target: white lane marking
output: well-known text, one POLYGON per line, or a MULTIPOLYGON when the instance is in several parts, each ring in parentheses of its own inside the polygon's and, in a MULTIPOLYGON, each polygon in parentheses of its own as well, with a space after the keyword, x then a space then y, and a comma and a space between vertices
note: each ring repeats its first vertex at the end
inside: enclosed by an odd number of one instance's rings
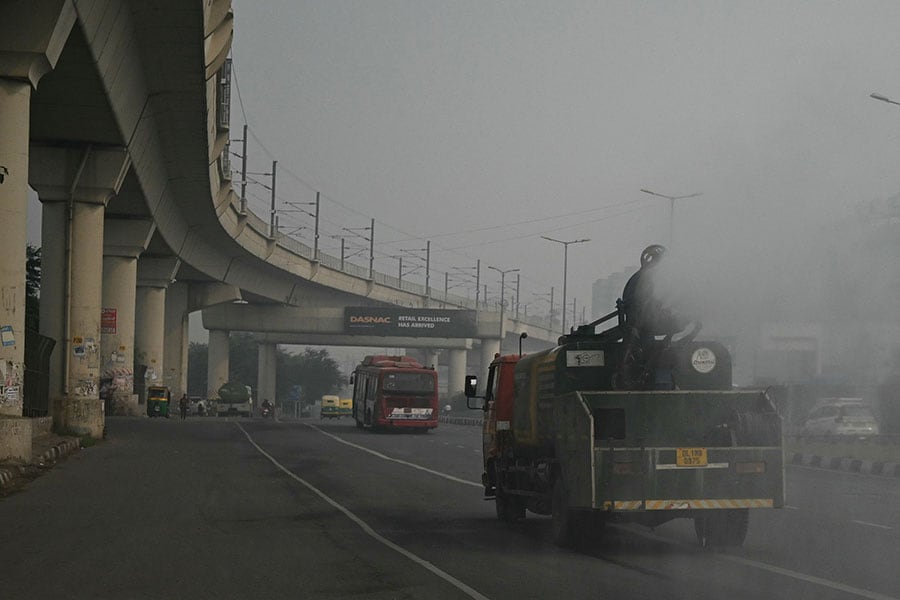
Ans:
POLYGON ((462 445, 457 445, 457 448, 462 449, 463 449, 466 447, 462 445))
MULTIPOLYGON (((713 554, 716 558, 741 565, 763 570, 795 579, 863 597, 872 600, 898 600, 897 598, 833 581, 750 559, 717 552, 713 554)), ((696 546, 638 529, 634 526, 618 525, 618 527, 642 537, 688 549, 696 549, 696 546)))
POLYGON ((722 554, 718 556, 725 560, 739 564, 758 568, 804 581, 873 600, 897 600, 896 598, 875 592, 855 587, 818 577, 801 573, 772 565, 735 556, 722 554))
POLYGON ((877 528, 885 530, 891 530, 892 527, 879 524, 875 523, 858 520, 852 520, 851 522, 861 525, 871 527, 877 528))
POLYGON ((794 510, 799 510, 799 507, 794 506, 785 504, 784 507, 785 509, 794 510))
POLYGON ((404 465, 419 470, 450 480, 459 483, 479 488, 483 488, 483 484, 479 482, 473 482, 466 480, 421 466, 404 460, 393 458, 365 447, 345 440, 337 436, 325 431, 314 425, 306 424, 306 426, 316 430, 338 442, 365 452, 382 459, 404 465))
MULTIPOLYGON (((279 469, 287 475, 307 488, 339 511, 356 524, 369 536, 431 572, 463 592, 471 598, 478 600, 488 600, 490 599, 428 561, 416 555, 379 534, 374 529, 348 509, 302 478, 298 476, 285 467, 258 445, 240 423, 234 422, 244 434, 248 440, 256 449, 279 469)), ((319 429, 311 425, 315 429, 319 429)))
MULTIPOLYGON (((863 597, 872 600, 898 600, 897 598, 858 588, 837 582, 775 566, 765 563, 726 554, 716 553, 716 557, 727 561, 767 571, 784 576, 863 597)), ((403 464, 450 480, 481 488, 483 484, 470 482, 404 461, 392 458, 359 445, 348 442, 323 430, 311 424, 306 425, 342 443, 369 453, 383 459, 403 464)), ((674 545, 684 548, 696 549, 697 547, 628 526, 618 526, 635 534, 649 539, 674 545)))

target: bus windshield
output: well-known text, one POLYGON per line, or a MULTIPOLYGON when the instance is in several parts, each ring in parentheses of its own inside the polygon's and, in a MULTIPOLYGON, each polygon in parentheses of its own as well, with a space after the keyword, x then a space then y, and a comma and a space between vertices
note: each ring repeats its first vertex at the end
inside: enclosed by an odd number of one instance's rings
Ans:
POLYGON ((434 392, 434 376, 431 372, 425 373, 389 372, 384 375, 382 386, 385 393, 430 394, 434 392))

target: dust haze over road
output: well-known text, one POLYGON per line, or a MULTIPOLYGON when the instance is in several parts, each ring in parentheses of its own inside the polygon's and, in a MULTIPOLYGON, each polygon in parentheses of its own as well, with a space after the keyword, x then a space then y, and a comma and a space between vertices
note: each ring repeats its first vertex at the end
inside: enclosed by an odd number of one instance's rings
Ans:
MULTIPOLYGON (((270 155, 251 144, 252 159, 263 167, 273 158, 299 178, 285 175, 284 199, 310 200, 314 188, 325 193, 323 227, 334 236, 340 223, 354 228, 376 217, 376 268, 393 274, 398 251, 432 239, 432 268, 437 272, 482 261, 503 268, 519 267, 535 312, 540 304, 529 295, 561 287, 562 248, 538 238, 544 233, 562 239, 591 238, 593 242, 569 249, 569 298, 586 304, 592 280, 634 263, 644 245, 668 242, 668 202, 639 192, 642 187, 670 195, 704 194, 676 204, 675 244, 685 257, 719 257, 708 273, 731 275, 759 295, 769 296, 750 283, 787 268, 829 224, 851 216, 857 203, 894 197, 900 188, 895 166, 900 153, 900 109, 869 99, 870 91, 900 96, 895 59, 900 49, 893 27, 900 19, 900 7, 891 2, 729 4, 700 2, 677 6, 664 2, 501 2, 247 3, 237 0, 235 6, 234 60, 247 121, 270 155)), ((806 260, 785 278, 797 284, 796 272, 808 272, 806 260)), ((335 252, 339 241, 322 236, 326 251, 335 252)), ((743 286, 727 286, 744 297, 743 286)))

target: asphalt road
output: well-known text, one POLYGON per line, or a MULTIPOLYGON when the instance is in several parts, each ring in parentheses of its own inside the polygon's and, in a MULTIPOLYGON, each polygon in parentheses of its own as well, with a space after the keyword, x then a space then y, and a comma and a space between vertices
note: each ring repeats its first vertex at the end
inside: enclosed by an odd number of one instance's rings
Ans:
POLYGON ((108 441, 74 455, 0 504, 0 598, 456 598, 525 599, 638 598, 659 599, 730 598, 900 598, 896 564, 900 541, 900 483, 891 479, 790 467, 787 476, 789 509, 752 512, 748 539, 742 548, 711 552, 697 547, 690 521, 671 522, 653 531, 631 526, 609 526, 603 537, 579 552, 558 549, 551 543, 549 518, 533 516, 511 527, 495 520, 493 504, 481 499, 479 428, 447 425, 425 435, 376 434, 355 429, 350 421, 286 423, 253 420, 112 418, 108 423, 108 441))

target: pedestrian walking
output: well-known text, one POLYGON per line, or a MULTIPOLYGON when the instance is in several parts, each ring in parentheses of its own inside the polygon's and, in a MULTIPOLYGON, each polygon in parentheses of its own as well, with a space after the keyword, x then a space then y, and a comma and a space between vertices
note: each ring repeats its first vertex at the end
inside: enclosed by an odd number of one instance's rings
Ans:
POLYGON ((180 411, 182 420, 186 419, 187 414, 189 406, 189 401, 186 395, 184 393, 179 402, 180 411))

